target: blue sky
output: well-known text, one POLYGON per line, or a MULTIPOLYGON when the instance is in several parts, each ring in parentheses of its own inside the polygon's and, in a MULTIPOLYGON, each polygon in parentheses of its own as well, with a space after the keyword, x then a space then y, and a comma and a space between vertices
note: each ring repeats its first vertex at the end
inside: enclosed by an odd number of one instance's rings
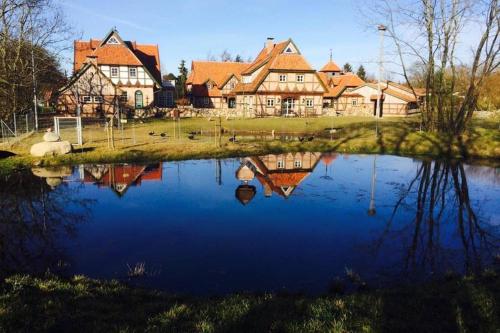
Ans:
MULTIPOLYGON (((241 54, 245 60, 255 56, 262 47, 268 35, 280 40, 292 38, 313 67, 320 68, 328 59, 332 48, 334 60, 340 65, 349 62, 356 68, 362 63, 370 72, 375 73, 375 64, 378 44, 376 30, 369 31, 364 27, 362 17, 357 14, 354 2, 346 0, 297 1, 293 0, 255 0, 249 1, 229 0, 144 0, 140 1, 90 0, 59 0, 70 22, 83 39, 103 37, 114 25, 125 40, 135 40, 141 43, 159 44, 163 71, 176 72, 180 59, 184 59, 190 64, 191 60, 205 60, 208 54, 217 56, 226 48, 232 55, 241 54)), ((67 58, 71 60, 72 52, 68 52, 67 58)))
MULTIPOLYGON (((189 67, 191 60, 206 60, 209 54, 218 57, 226 48, 232 55, 241 54, 245 60, 256 55, 263 46, 267 37, 274 37, 277 41, 292 38, 313 67, 319 70, 328 60, 331 48, 333 52, 333 59, 341 66, 348 61, 356 71, 360 63, 364 65, 369 74, 376 75, 379 42, 376 27, 369 27, 366 22, 370 19, 361 15, 357 7, 361 0, 316 0, 312 1, 294 0, 154 0, 129 1, 105 0, 58 0, 72 25, 79 34, 77 38, 101 38, 115 25, 124 40, 135 40, 140 43, 158 44, 160 48, 162 73, 173 72, 177 75, 180 60, 185 59, 189 67)), ((468 42, 477 38, 477 30, 467 28, 463 38, 463 49, 469 56, 470 50, 468 42)), ((71 73, 72 52, 68 51, 66 55, 67 61, 65 67, 71 73)), ((391 63, 396 59, 388 54, 386 67, 390 73, 391 63)), ((401 80, 398 75, 393 74, 390 79, 401 80)), ((385 50, 389 49, 388 42, 385 50)))

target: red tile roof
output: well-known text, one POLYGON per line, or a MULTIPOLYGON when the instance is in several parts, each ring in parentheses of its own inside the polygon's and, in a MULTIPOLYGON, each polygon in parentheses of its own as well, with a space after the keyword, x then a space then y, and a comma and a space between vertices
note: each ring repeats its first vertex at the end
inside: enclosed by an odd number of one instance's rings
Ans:
POLYGON ((358 87, 364 84, 365 82, 359 78, 356 74, 350 73, 334 76, 329 78, 327 74, 323 72, 318 73, 320 77, 324 83, 328 88, 328 92, 324 94, 324 97, 331 98, 336 98, 347 88, 353 88, 358 87))
POLYGON ((226 82, 234 75, 239 79, 241 78, 241 73, 248 65, 248 63, 234 62, 221 62, 199 61, 193 61, 192 64, 191 71, 186 82, 188 84, 192 84, 192 94, 195 96, 200 96, 221 97, 222 95, 221 90, 226 82), (207 88, 206 83, 210 80, 216 85, 210 89, 207 88))
POLYGON ((321 72, 339 72, 341 71, 339 67, 335 62, 331 61, 330 61, 322 67, 320 71, 321 72))
POLYGON ((258 75, 249 83, 239 83, 233 91, 237 93, 251 93, 258 89, 263 80, 265 79, 270 71, 294 71, 315 72, 314 70, 300 53, 290 53, 292 54, 283 53, 288 45, 293 42, 290 38, 289 40, 273 44, 271 48, 264 47, 253 62, 242 72, 242 75, 250 75, 258 69, 262 67, 262 68, 258 75))
POLYGON ((101 40, 90 39, 89 41, 78 40, 74 42, 74 73, 82 68, 86 61, 88 56, 96 56, 98 65, 121 65, 138 66, 143 65, 159 83, 161 82, 160 61, 158 45, 137 44, 136 42, 126 41, 122 44, 115 45, 111 44, 105 44, 101 46, 101 40))

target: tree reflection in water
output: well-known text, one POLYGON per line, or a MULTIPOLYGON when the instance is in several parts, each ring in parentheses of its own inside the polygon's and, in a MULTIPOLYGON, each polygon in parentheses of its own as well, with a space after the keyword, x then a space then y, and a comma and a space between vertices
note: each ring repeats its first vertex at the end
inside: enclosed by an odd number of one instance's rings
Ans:
POLYGON ((418 168, 415 178, 404 188, 381 237, 377 240, 376 247, 380 248, 384 242, 393 236, 398 237, 391 240, 403 242, 405 257, 403 258, 404 272, 408 277, 414 276, 419 272, 441 272, 445 269, 463 269, 463 273, 468 274, 478 272, 486 267, 486 262, 498 254, 499 246, 498 227, 488 223, 477 214, 481 210, 471 202, 465 169, 462 163, 437 161, 423 161, 418 168), (411 212, 412 220, 405 223, 403 229, 395 230, 397 226, 393 223, 400 210, 411 212), (463 261, 463 267, 455 265, 463 261))
POLYGON ((0 210, 1 214, 0 229, 0 275, 23 272, 41 273, 47 270, 54 271, 63 271, 66 263, 62 249, 58 247, 58 241, 63 237, 75 237, 76 223, 82 223, 89 217, 92 201, 79 198, 74 187, 70 188, 67 183, 62 182, 62 177, 67 175, 67 170, 61 169, 46 169, 38 168, 32 172, 27 171, 19 172, 0 177, 0 210), (39 175, 47 177, 41 179, 39 175))

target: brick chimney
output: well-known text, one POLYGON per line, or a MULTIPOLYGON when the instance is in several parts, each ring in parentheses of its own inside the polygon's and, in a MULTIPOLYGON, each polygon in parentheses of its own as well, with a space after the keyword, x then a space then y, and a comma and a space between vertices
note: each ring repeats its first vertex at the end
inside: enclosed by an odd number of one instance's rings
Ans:
POLYGON ((274 46, 274 38, 272 37, 268 37, 265 44, 265 47, 269 54, 273 48, 274 46))

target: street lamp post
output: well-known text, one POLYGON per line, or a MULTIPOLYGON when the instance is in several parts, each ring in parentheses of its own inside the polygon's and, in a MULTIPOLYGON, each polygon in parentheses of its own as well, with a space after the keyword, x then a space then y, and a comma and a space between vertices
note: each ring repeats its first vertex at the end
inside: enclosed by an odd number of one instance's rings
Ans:
POLYGON ((378 136, 378 117, 379 119, 381 115, 382 93, 382 89, 381 84, 383 73, 383 63, 384 49, 383 51, 384 45, 384 34, 387 29, 385 25, 379 24, 378 29, 380 36, 380 46, 379 63, 379 67, 377 91, 377 95, 376 116, 376 131, 378 136))

